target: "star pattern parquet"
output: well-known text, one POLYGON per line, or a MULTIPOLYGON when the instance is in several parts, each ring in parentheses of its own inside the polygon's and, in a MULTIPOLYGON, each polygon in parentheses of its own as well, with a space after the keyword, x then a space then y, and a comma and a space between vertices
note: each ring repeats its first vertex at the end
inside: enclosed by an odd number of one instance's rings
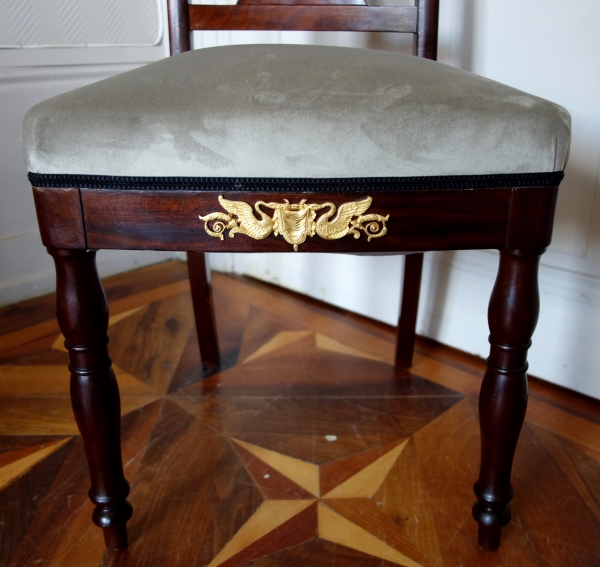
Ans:
POLYGON ((532 383, 530 405, 515 463, 513 515, 498 553, 484 553, 476 547, 476 525, 470 515, 479 446, 476 399, 483 367, 480 361, 420 339, 412 372, 393 370, 393 331, 384 326, 249 279, 215 274, 213 281, 223 365, 218 373, 204 373, 200 364, 184 263, 173 262, 108 279, 106 287, 111 309, 110 346, 122 398, 123 457, 135 512, 130 524, 130 549, 123 553, 106 553, 100 532, 91 522, 86 458, 69 405, 67 359, 49 297, 0 310, 0 566, 226 567, 425 566, 533 566, 598 567, 600 562, 600 407, 596 402, 557 392, 539 382, 532 383))

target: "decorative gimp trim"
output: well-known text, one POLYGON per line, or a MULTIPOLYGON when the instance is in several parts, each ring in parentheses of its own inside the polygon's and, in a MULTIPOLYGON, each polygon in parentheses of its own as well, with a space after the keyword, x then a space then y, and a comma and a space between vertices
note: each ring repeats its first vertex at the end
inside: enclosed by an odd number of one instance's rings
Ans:
POLYGON ((293 192, 330 193, 359 192, 383 192, 429 190, 467 190, 485 188, 548 186, 557 186, 563 178, 563 172, 545 173, 501 174, 485 175, 401 177, 335 178, 257 178, 179 177, 140 177, 49 174, 29 173, 29 179, 32 185, 38 187, 75 188, 150 191, 210 191, 214 192, 237 191, 295 193, 293 192))

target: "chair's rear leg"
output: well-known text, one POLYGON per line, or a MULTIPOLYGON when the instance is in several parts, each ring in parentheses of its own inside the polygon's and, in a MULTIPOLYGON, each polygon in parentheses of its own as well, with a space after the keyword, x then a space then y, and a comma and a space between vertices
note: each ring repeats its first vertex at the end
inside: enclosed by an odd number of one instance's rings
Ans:
POLYGON ((91 477, 90 499, 96 506, 92 516, 94 523, 103 529, 106 546, 111 550, 121 550, 127 547, 126 521, 132 516, 132 508, 126 499, 129 492, 129 483, 124 479, 120 443, 120 403, 118 386, 112 369, 107 347, 108 307, 95 265, 95 251, 85 250, 66 250, 48 249, 56 264, 57 282, 57 318, 69 352, 71 377, 71 400, 77 424, 83 439, 91 477))
POLYGON ((187 252, 188 271, 191 285, 191 293, 201 358, 204 368, 213 368, 219 366, 220 360, 212 294, 210 270, 205 254, 198 252, 187 252))
POLYGON ((527 354, 538 318, 539 300, 537 279, 539 259, 542 251, 501 251, 499 271, 490 301, 488 313, 491 349, 480 393, 479 412, 481 435, 481 460, 479 477, 474 487, 478 500, 473 507, 473 515, 479 523, 479 544, 483 549, 494 550, 499 547, 501 528, 510 521, 510 512, 507 505, 514 496, 510 481, 513 457, 525 414, 527 402, 527 354))
POLYGON ((415 333, 421 282, 423 259, 423 253, 418 253, 405 256, 405 261, 400 313, 397 332, 396 349, 396 357, 395 364, 396 368, 407 369, 412 366, 413 355, 416 333, 415 333))

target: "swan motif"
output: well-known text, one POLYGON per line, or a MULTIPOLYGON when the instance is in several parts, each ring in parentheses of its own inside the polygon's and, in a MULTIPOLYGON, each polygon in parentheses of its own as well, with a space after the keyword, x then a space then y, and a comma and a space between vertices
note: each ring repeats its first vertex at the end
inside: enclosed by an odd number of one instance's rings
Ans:
POLYGON ((238 217, 236 225, 231 228, 229 235, 233 238, 236 233, 242 233, 258 240, 263 239, 270 235, 273 230, 273 219, 260 209, 260 205, 266 205, 263 201, 259 201, 255 204, 254 208, 261 218, 260 220, 257 219, 251 206, 241 201, 234 201, 228 200, 219 195, 219 203, 226 209, 230 215, 234 215, 238 217))
POLYGON ((366 197, 364 200, 341 204, 334 219, 329 220, 336 212, 336 206, 332 203, 326 203, 322 205, 323 208, 328 206, 329 210, 324 213, 316 222, 316 233, 324 239, 331 240, 342 238, 348 234, 353 234, 354 238, 359 238, 360 234, 356 228, 356 223, 350 223, 353 217, 360 217, 370 206, 372 202, 372 197, 366 197))
POLYGON ((219 238, 223 240, 225 230, 230 229, 229 235, 233 238, 236 233, 243 233, 257 240, 264 239, 272 233, 273 229, 273 219, 260 209, 260 205, 266 205, 261 200, 255 204, 255 209, 262 219, 257 219, 251 206, 241 201, 232 201, 219 196, 219 201, 221 205, 229 214, 218 212, 211 213, 204 216, 200 215, 199 218, 205 222, 205 230, 211 236, 219 238), (213 222, 212 229, 209 226, 209 222, 213 222))

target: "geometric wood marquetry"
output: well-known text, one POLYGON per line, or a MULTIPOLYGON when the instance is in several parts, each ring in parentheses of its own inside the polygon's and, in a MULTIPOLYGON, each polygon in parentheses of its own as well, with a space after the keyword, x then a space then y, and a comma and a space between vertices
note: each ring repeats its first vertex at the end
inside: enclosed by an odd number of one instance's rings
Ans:
POLYGON ((303 330, 299 331, 282 331, 254 352, 242 362, 246 363, 259 358, 267 356, 280 356, 287 353, 296 351, 300 348, 311 346, 317 348, 334 352, 337 352, 370 360, 381 360, 378 357, 343 344, 335 340, 320 333, 313 333, 310 331, 303 330))
MULTIPOLYGON (((317 537, 333 542, 406 567, 423 567, 403 552, 329 507, 329 499, 351 498, 358 507, 360 516, 381 516, 381 510, 371 507, 372 501, 368 498, 374 495, 407 444, 408 440, 387 448, 387 452, 380 456, 380 451, 375 450, 376 459, 365 459, 372 462, 356 472, 337 487, 321 497, 319 483, 319 467, 251 444, 232 439, 233 443, 274 469, 291 482, 287 485, 277 478, 278 489, 266 494, 267 498, 258 509, 211 562, 209 567, 229 566, 233 567, 279 550, 272 544, 267 546, 264 541, 270 536, 277 540, 282 549, 303 543, 317 537), (296 492, 297 484, 313 493, 312 499, 298 499, 296 492), (294 534, 282 542, 280 533, 294 534), (318 503, 318 507, 310 506, 318 503)), ((265 473, 259 481, 264 488, 272 482, 271 474, 265 473)), ((251 475, 256 478, 252 473, 247 459, 243 459, 251 475)))
POLYGON ((351 477, 324 495, 323 498, 347 498, 370 497, 374 495, 401 453, 409 440, 406 440, 395 447, 372 463, 356 473, 351 477))
MULTIPOLYGON (((53 395, 69 395, 69 374, 62 365, 7 365, 0 367, 0 395, 19 397, 25 395, 36 395, 40 396, 53 395)), ((125 394, 143 396, 153 396, 154 392, 145 384, 113 364, 113 369, 117 378, 121 392, 125 394)))
POLYGON ((318 493, 318 486, 315 487, 310 477, 313 476, 317 483, 319 479, 319 469, 314 465, 283 455, 278 459, 269 459, 269 456, 280 456, 278 454, 231 438, 234 449, 258 488, 265 499, 272 500, 280 500, 284 498, 293 498, 301 500, 312 500, 318 493), (312 472, 309 467, 315 469, 314 476, 312 472), (307 486, 313 490, 307 490, 307 486), (297 468, 301 469, 299 474, 297 468))
POLYGON ((349 355, 370 360, 382 360, 378 356, 367 353, 339 342, 331 338, 319 333, 316 333, 315 338, 316 348, 349 355))
POLYGON ((400 551, 395 549, 383 540, 379 539, 368 531, 332 510, 326 505, 320 503, 318 508, 319 528, 319 535, 326 540, 353 548, 384 560, 408 567, 422 567, 421 565, 400 551))
POLYGON ((30 469, 38 463, 46 458, 68 442, 72 438, 68 437, 62 440, 36 446, 30 447, 16 451, 7 453, 0 455, 0 491, 4 488, 26 473, 30 469))
POLYGON ((295 343, 308 338, 309 344, 314 343, 314 334, 307 330, 301 330, 299 331, 281 331, 274 337, 255 351, 242 362, 246 363, 258 358, 263 357, 272 353, 285 354, 288 350, 295 351, 301 346, 295 343))
POLYGON ((314 497, 320 496, 319 489, 319 470, 318 466, 260 447, 252 445, 236 439, 232 439, 235 445, 238 445, 245 449, 253 455, 282 474, 307 491, 314 497))
POLYGON ((317 502, 313 500, 266 500, 233 537, 211 562, 208 567, 241 565, 251 560, 261 557, 266 549, 271 553, 289 547, 300 544, 317 536, 317 502))
POLYGON ((514 462, 512 518, 498 552, 485 554, 476 547, 476 524, 471 516, 472 482, 477 476, 479 445, 477 398, 484 362, 418 338, 412 371, 394 371, 394 329, 249 279, 213 274, 213 286, 222 363, 220 371, 201 369, 185 263, 171 262, 108 279, 105 284, 110 310, 110 350, 121 395, 123 461, 134 512, 130 525, 130 549, 124 553, 106 553, 100 530, 90 522, 89 481, 85 454, 70 405, 68 359, 54 317, 53 297, 43 298, 0 310, 0 566, 154 567, 242 567, 353 567, 432 566, 597 567, 600 545, 600 404, 532 380, 528 412, 514 462))

